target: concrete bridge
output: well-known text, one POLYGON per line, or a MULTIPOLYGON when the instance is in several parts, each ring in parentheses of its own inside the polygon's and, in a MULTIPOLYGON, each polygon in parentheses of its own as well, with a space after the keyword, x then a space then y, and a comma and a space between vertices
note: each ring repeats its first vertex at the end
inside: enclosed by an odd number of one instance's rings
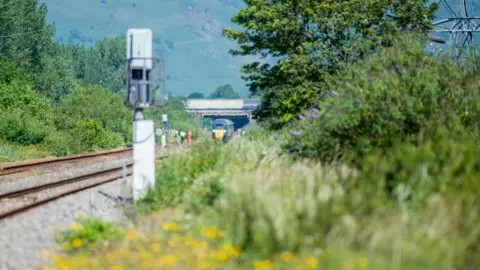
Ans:
POLYGON ((186 105, 186 111, 198 115, 201 119, 208 118, 216 119, 221 118, 227 118, 232 120, 235 124, 235 129, 237 129, 252 121, 252 114, 258 105, 260 100, 242 99, 188 99, 185 101, 186 105))

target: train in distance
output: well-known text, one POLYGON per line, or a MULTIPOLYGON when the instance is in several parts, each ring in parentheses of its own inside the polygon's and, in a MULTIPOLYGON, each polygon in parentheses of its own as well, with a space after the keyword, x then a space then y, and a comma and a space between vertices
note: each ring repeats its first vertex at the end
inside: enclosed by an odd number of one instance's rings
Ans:
POLYGON ((228 119, 215 119, 212 123, 212 140, 215 141, 220 141, 227 142, 233 137, 234 129, 234 122, 228 119))

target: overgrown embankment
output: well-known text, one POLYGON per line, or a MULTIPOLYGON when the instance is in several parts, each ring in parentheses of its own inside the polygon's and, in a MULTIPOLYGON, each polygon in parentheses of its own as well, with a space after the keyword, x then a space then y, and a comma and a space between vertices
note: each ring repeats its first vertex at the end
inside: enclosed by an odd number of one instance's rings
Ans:
POLYGON ((57 266, 106 268, 153 267, 169 269, 244 269, 478 269, 480 265, 480 219, 478 215, 480 167, 480 147, 477 142, 480 111, 478 84, 480 78, 474 65, 457 66, 449 61, 425 56, 422 42, 408 40, 394 48, 387 49, 356 65, 347 68, 329 82, 338 94, 327 99, 320 108, 307 112, 289 129, 273 135, 263 130, 250 130, 247 135, 222 146, 199 142, 186 152, 171 157, 158 167, 157 185, 137 207, 147 213, 144 225, 128 231, 125 240, 110 247, 96 247, 92 250, 58 258, 57 266))

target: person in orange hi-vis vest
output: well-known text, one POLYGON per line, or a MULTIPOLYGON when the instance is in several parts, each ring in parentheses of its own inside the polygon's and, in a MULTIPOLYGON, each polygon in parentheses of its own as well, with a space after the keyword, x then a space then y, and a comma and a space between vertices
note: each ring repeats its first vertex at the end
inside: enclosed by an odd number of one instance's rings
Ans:
POLYGON ((191 144, 192 138, 192 132, 190 129, 187 134, 187 143, 188 145, 191 144))

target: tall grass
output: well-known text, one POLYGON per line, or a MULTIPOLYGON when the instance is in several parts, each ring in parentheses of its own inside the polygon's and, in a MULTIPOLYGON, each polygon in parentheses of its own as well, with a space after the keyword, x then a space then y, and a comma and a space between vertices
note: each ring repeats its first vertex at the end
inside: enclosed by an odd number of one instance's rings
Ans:
POLYGON ((43 158, 44 157, 50 156, 49 152, 45 150, 42 146, 37 145, 17 146, 18 145, 4 144, 0 143, 0 162, 11 162, 23 160, 43 158))
MULTIPOLYGON (((399 142, 388 152, 363 158, 359 163, 363 166, 355 168, 339 164, 326 164, 305 160, 294 160, 274 154, 275 143, 273 139, 262 133, 240 138, 222 146, 199 144, 186 152, 177 154, 159 167, 157 186, 140 205, 149 205, 149 210, 175 206, 176 214, 166 215, 164 211, 153 216, 160 221, 153 227, 166 228, 171 221, 185 229, 181 234, 203 242, 202 237, 213 240, 207 245, 215 250, 210 259, 217 263, 211 269, 341 269, 478 269, 479 263, 480 216, 476 210, 478 206, 478 169, 475 165, 480 149, 467 135, 453 138, 440 129, 434 141, 409 143, 399 142), (226 243, 238 249, 238 257, 231 257, 223 264, 215 258, 218 246, 226 243), (388 188, 387 181, 399 182, 393 190, 388 188), (226 236, 217 235, 225 230, 226 236)), ((179 248, 173 247, 161 254, 178 258, 171 266, 165 264, 158 269, 174 269, 178 267, 198 267, 191 244, 179 248)), ((127 247, 128 252, 139 252, 135 246, 139 243, 169 245, 173 234, 158 243, 158 236, 151 235, 127 247)), ((124 265, 155 263, 146 255, 138 255, 126 260, 124 265)), ((116 262, 107 263, 99 252, 86 254, 95 260, 102 260, 102 267, 114 266, 116 262)), ((139 226, 135 232, 139 235, 145 233, 145 226, 139 226)), ((109 253, 117 254, 123 246, 112 249, 109 253)), ((69 262, 79 262, 75 256, 69 262)))

